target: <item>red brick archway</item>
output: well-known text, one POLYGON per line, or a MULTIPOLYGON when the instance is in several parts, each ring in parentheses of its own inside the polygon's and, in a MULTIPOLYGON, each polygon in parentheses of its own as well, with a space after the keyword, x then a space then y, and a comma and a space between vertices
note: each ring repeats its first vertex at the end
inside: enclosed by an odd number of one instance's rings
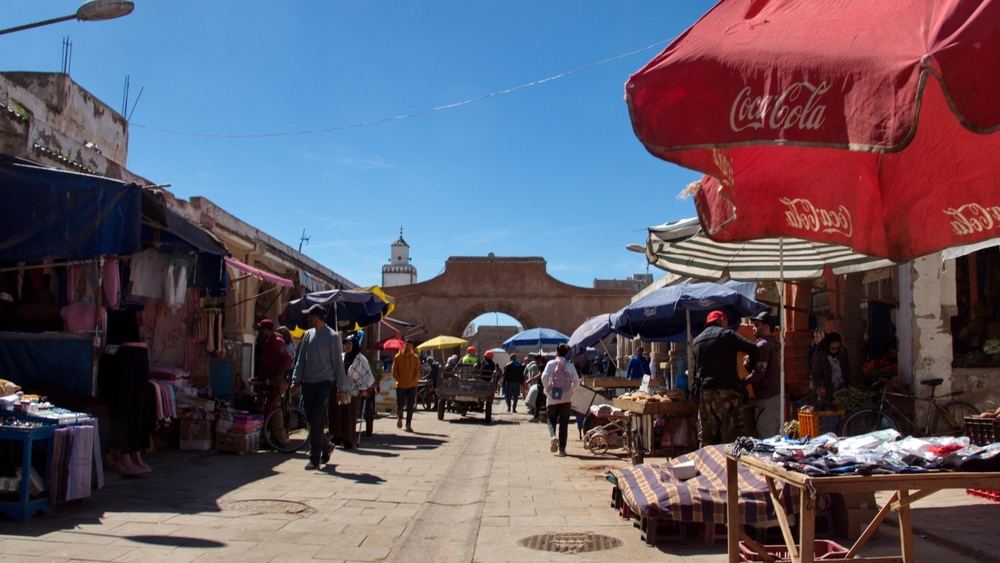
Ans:
POLYGON ((500 312, 517 319, 525 329, 537 327, 553 328, 569 335, 588 317, 616 311, 629 303, 634 290, 584 288, 563 283, 547 273, 545 259, 538 257, 496 257, 492 255, 485 257, 452 257, 447 260, 442 274, 428 281, 415 284, 385 288, 396 300, 395 317, 425 325, 428 331, 425 340, 441 334, 458 336, 472 320, 484 313, 500 312))

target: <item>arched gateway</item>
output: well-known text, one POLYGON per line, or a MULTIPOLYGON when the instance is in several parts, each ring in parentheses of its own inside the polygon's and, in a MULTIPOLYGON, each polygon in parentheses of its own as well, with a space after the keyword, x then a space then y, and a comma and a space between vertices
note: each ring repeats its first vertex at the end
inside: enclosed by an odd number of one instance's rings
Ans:
POLYGON ((442 274, 425 282, 387 288, 387 292, 397 300, 394 316, 427 326, 427 339, 442 334, 459 336, 469 323, 481 314, 499 311, 518 320, 526 328, 543 327, 555 329, 569 335, 588 317, 616 311, 628 304, 636 291, 632 289, 594 289, 575 286, 558 281, 547 273, 545 260, 540 257, 496 257, 491 254, 486 257, 449 257, 442 274))

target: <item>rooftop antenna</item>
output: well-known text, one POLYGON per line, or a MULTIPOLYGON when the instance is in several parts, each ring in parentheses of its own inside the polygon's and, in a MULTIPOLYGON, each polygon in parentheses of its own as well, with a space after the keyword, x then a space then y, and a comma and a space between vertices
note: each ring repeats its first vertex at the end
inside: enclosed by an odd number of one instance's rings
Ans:
POLYGON ((300 243, 298 248, 298 252, 301 253, 303 244, 304 243, 308 244, 308 242, 311 238, 312 237, 307 237, 305 233, 305 229, 303 229, 303 232, 301 237, 300 238, 300 243))
POLYGON ((123 103, 121 115, 126 117, 128 113, 128 103, 130 84, 130 76, 126 75, 124 84, 123 93, 123 103))
POLYGON ((69 36, 63 37, 62 60, 62 73, 68 75, 70 74, 72 51, 72 44, 69 40, 69 36))

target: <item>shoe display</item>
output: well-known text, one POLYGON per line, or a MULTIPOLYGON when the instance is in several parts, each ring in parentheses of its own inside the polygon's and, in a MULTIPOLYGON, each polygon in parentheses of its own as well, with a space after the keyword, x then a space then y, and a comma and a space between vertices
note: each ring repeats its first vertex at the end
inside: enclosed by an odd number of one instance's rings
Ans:
POLYGON ((550 452, 554 453, 558 451, 558 438, 552 438, 551 441, 550 452))

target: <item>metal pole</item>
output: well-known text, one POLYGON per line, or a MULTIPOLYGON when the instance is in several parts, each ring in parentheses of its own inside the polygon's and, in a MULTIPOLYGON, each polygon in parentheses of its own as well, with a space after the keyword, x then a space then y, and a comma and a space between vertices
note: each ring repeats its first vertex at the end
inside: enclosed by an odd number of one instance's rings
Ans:
MULTIPOLYGON (((691 389, 695 375, 694 367, 693 346, 692 347, 693 341, 691 329, 691 325, 690 310, 685 308, 686 318, 687 342, 687 364, 688 388, 691 389)), ((672 369, 672 378, 676 377, 672 369)), ((671 387, 671 388, 675 388, 675 382, 671 387)))
POLYGON ((780 333, 780 346, 781 350, 780 357, 780 426, 779 431, 784 428, 786 420, 785 412, 786 408, 785 399, 785 328, 784 309, 785 293, 783 269, 783 237, 779 237, 779 311, 780 333))
POLYGON ((53 19, 52 19, 11 28, 0 30, 0 35, 11 33, 43 26, 70 20, 76 19, 76 14, 53 19))

